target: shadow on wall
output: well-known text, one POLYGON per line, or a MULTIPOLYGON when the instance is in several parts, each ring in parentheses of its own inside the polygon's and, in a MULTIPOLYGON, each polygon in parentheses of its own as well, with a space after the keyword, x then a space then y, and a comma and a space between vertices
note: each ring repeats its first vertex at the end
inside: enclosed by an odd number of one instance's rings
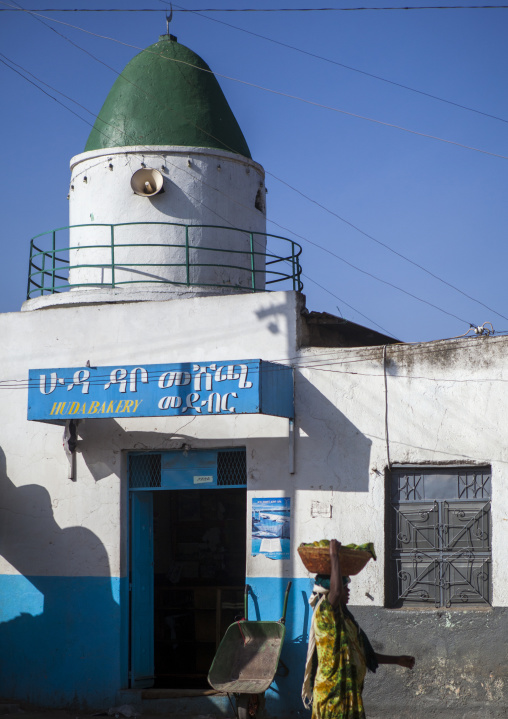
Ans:
MULTIPOLYGON (((250 489, 266 489, 273 490, 293 488, 308 490, 322 488, 342 492, 368 492, 371 442, 341 411, 304 377, 297 375, 296 434, 296 473, 289 475, 288 455, 289 443, 286 426, 282 437, 253 437, 246 434, 244 442, 249 447, 248 480, 250 489)), ((177 451, 185 444, 197 449, 213 446, 217 448, 243 445, 239 429, 233 442, 223 436, 215 440, 209 435, 203 444, 198 437, 184 433, 185 428, 201 417, 180 417, 181 422, 171 434, 158 431, 127 431, 114 419, 87 420, 77 428, 79 437, 78 450, 96 482, 114 473, 120 475, 121 451, 177 451)), ((246 431, 252 436, 252 428, 246 425, 246 431)))
MULTIPOLYGON (((258 437, 242 440, 239 421, 236 431, 235 445, 246 443, 248 447, 249 487, 258 490, 307 490, 332 488, 339 492, 368 492, 371 442, 323 393, 304 377, 297 374, 297 423, 299 434, 296 440, 296 475, 289 475, 288 450, 288 437, 284 433, 277 437, 258 437)), ((114 418, 87 421, 79 427, 81 456, 95 480, 99 481, 113 473, 120 475, 121 451, 165 451, 178 450, 184 443, 196 448, 204 445, 199 439, 188 434, 191 423, 199 422, 199 418, 183 417, 174 423, 174 433, 162 433, 158 431, 127 431, 114 418)), ((309 614, 308 598, 312 589, 312 579, 302 578, 294 581, 289 601, 286 639, 281 657, 290 670, 289 676, 277 676, 268 695, 269 714, 305 713, 300 697, 302 677, 307 649, 309 614)), ((256 577, 252 582, 253 593, 250 605, 250 615, 253 619, 276 620, 281 617, 282 601, 287 580, 282 577, 256 577)), ((231 446, 231 441, 223 437, 215 439, 207 437, 206 446, 231 446)), ((289 576, 296 577, 299 573, 292 564, 300 560, 293 556, 288 566, 289 576)), ((282 432, 287 431, 287 426, 280 419, 282 432)), ((245 424, 246 430, 251 431, 250 425, 245 424)))
POLYGON ((60 528, 54 517, 49 493, 43 487, 33 484, 16 487, 8 477, 4 451, 0 450, 0 553, 14 568, 13 573, 0 576, 0 696, 42 705, 57 707, 73 705, 83 708, 111 706, 120 683, 120 580, 111 578, 106 548, 94 533, 82 527, 60 528))
POLYGON ((297 437, 296 472, 296 486, 300 489, 309 489, 321 486, 325 489, 332 488, 337 491, 367 492, 369 488, 369 478, 370 456, 372 442, 317 388, 298 372, 295 383, 295 411, 297 419, 297 429, 306 436, 297 437))

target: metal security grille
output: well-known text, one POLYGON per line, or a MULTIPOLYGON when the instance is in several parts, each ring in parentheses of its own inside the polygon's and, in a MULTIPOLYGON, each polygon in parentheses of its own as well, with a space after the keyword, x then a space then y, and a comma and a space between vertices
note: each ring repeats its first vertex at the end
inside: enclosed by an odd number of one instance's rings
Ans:
MULTIPOLYGON (((161 453, 140 453, 129 455, 129 489, 168 488, 163 482, 162 473, 163 465, 161 453)), ((217 486, 228 487, 247 485, 246 457, 246 448, 212 451, 212 461, 216 468, 217 486)), ((182 462, 179 468, 185 467, 186 463, 185 456, 181 455, 182 462)), ((201 467, 194 472, 206 472, 201 467)), ((167 453, 163 456, 168 457, 167 453)))
POLYGON ((491 473, 489 467, 469 468, 401 468, 391 473, 390 520, 390 544, 389 571, 391 578, 391 606, 426 606, 445 607, 471 605, 488 605, 491 601, 491 473))
POLYGON ((129 455, 129 485, 131 489, 144 488, 154 488, 161 487, 161 454, 147 454, 129 455))
POLYGON ((246 453, 245 449, 235 450, 219 451, 217 455, 217 484, 220 486, 244 486, 247 484, 246 463, 246 453))

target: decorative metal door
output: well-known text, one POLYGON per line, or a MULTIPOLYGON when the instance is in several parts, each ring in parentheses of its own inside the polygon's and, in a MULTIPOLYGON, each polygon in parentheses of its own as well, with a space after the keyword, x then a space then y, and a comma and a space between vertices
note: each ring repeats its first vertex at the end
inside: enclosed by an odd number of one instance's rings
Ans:
POLYGON ((392 471, 391 488, 391 546, 392 606, 417 605, 443 607, 490 604, 491 590, 490 566, 491 562, 491 523, 490 514, 491 476, 489 467, 444 468, 403 468, 392 471))

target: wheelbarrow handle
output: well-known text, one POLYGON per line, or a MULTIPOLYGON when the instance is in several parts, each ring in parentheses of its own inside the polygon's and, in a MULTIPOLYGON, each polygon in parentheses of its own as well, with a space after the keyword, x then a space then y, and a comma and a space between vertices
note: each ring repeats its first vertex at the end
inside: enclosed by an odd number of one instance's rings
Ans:
POLYGON ((283 610, 282 619, 281 617, 280 623, 285 624, 285 620, 286 616, 289 594, 292 584, 290 580, 287 585, 284 598, 283 610))

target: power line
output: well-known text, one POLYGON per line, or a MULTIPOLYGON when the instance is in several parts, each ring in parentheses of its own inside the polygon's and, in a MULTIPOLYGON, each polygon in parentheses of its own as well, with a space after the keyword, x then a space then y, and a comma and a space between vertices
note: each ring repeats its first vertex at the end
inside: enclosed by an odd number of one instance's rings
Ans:
MULTIPOLYGON (((321 12, 379 11, 400 10, 406 11, 413 10, 448 10, 471 9, 507 9, 508 5, 463 5, 441 6, 418 6, 404 7, 396 6, 374 7, 343 7, 299 8, 200 8, 192 9, 175 7, 173 12, 192 13, 212 12, 221 13, 263 13, 302 12, 306 13, 321 12)), ((39 8, 38 12, 75 12, 80 13, 89 12, 93 13, 106 12, 139 13, 144 12, 160 12, 159 8, 43 8, 39 8)), ((13 8, 11 9, 0 9, 0 11, 21 11, 13 8)))
MULTIPOLYGON (((488 310, 493 312, 504 319, 508 318, 489 307, 480 301, 477 300, 445 280, 425 268, 389 246, 381 241, 365 232, 355 225, 299 190, 267 170, 267 174, 296 192, 309 201, 320 207, 365 236, 378 244, 382 246, 431 276, 441 282, 460 293, 469 299, 483 306, 488 310)), ((399 86, 419 93, 420 91, 385 79, 356 69, 314 54, 286 44, 246 30, 244 31, 249 34, 262 38, 283 46, 326 61, 370 76, 399 86)), ((454 103, 450 103, 459 107, 486 115, 507 123, 503 118, 498 118, 476 110, 454 103)), ((213 18, 205 18, 219 23, 238 30, 243 30, 243 29, 213 18)), ((448 101, 426 93, 420 93, 433 98, 444 102, 448 101)), ((165 0, 158 0, 166 5, 170 4, 165 0)), ((386 332, 386 330, 379 325, 376 325, 386 332)), ((182 9, 181 6, 174 6, 178 9, 182 9)))
MULTIPOLYGON (((304 273, 302 271, 302 276, 304 277, 324 291, 326 292, 344 304, 364 318, 368 320, 372 324, 379 328, 388 335, 395 339, 395 337, 392 333, 364 314, 345 301, 345 300, 339 297, 330 290, 325 287, 304 273)), ((345 320, 343 321, 346 323, 349 321, 345 320)))
MULTIPOLYGON (((484 112, 461 104, 403 84, 340 62, 266 36, 247 29, 236 26, 221 20, 203 15, 203 11, 198 11, 186 10, 186 12, 193 12, 197 15, 211 21, 264 40, 299 53, 337 66, 392 85, 456 107, 468 111, 493 119, 506 123, 508 123, 507 119, 484 112)), ((160 0, 158 1, 167 6, 174 5, 167 0, 160 0)), ((174 10, 184 11, 184 9, 179 6, 175 5, 174 10)))
MULTIPOLYGON (((26 77, 20 72, 13 67, 9 65, 6 61, 0 58, 0 62, 38 89, 42 92, 48 97, 52 99, 84 122, 88 122, 74 111, 59 100, 50 94, 26 77)), ((93 127, 92 123, 86 123, 93 127)))
POLYGON ((405 294, 410 297, 430 306, 439 311, 470 326, 470 327, 475 326, 475 324, 456 315, 428 301, 423 299, 404 289, 374 274, 362 269, 334 252, 303 236, 288 229, 286 230, 290 232, 295 236, 315 246, 361 273, 374 279, 379 282, 391 287, 405 294))
MULTIPOLYGON (((16 72, 15 67, 19 68, 22 71, 27 74, 39 83, 49 88, 76 105, 88 113, 93 117, 96 117, 93 112, 72 98, 40 79, 28 70, 12 60, 2 53, 0 51, 0 56, 4 58, 4 60, 0 60, 5 65, 15 72, 16 72), (10 65, 16 66, 12 68, 10 65)), ((58 100, 48 93, 44 93, 50 98, 58 102, 58 100)), ((19 75, 29 82, 31 81, 19 72, 17 73, 19 75)), ((86 122, 81 116, 75 113, 78 118, 86 122)), ((34 83, 31 83, 38 89, 44 91, 39 87, 34 83)), ((61 103, 64 108, 71 110, 62 103, 61 103)))
MULTIPOLYGON (((476 324, 461 318, 407 291, 402 288, 367 271, 360 268, 334 252, 310 239, 272 220, 267 221, 286 231, 298 238, 318 248, 343 262, 352 268, 368 276, 399 291, 448 315, 472 327, 476 326, 476 324)), ((341 300, 337 296, 333 295, 335 298, 341 300)))
MULTIPOLYGON (((492 152, 461 143, 418 131, 391 123, 365 116, 304 98, 291 94, 269 88, 237 78, 196 66, 191 63, 173 58, 168 58, 160 54, 120 40, 96 33, 60 20, 49 18, 27 9, 22 10, 28 14, 46 19, 50 21, 67 26, 98 38, 107 40, 144 52, 156 55, 166 60, 195 68, 200 71, 209 73, 221 78, 232 81, 279 96, 298 101, 308 105, 333 112, 405 132, 413 135, 440 142, 501 159, 508 160, 508 156, 492 152)), ((4 0, 0 0, 1 4, 8 5, 4 0)))
MULTIPOLYGON (((474 324, 455 315, 442 308, 419 297, 381 278, 358 267, 344 258, 332 252, 326 248, 311 240, 296 233, 289 229, 282 226, 272 221, 270 221, 274 224, 280 227, 286 231, 290 232, 301 239, 310 243, 322 250, 330 254, 338 259, 343 262, 347 264, 354 269, 372 278, 404 293, 409 296, 434 308, 462 322, 469 325, 469 326, 473 326, 474 324)), ((346 220, 340 217, 340 216, 306 195, 279 178, 274 175, 271 175, 271 173, 267 173, 287 186, 294 191, 303 196, 307 199, 313 202, 332 214, 342 221, 343 221, 350 225, 355 229, 359 231, 370 239, 374 241, 408 261, 421 269, 437 279, 443 282, 454 289, 459 292, 473 301, 478 302, 484 306, 491 311, 495 312, 496 314, 500 314, 490 308, 482 303, 476 300, 452 285, 446 281, 440 278, 416 263, 410 260, 400 253, 394 250, 384 243, 381 242, 361 230, 346 220)), ((116 74, 121 77, 125 80, 126 78, 120 73, 113 68, 102 61, 94 55, 72 41, 64 35, 55 30, 49 26, 44 22, 38 18, 36 18, 46 26, 55 32, 64 39, 70 42, 74 46, 83 51, 87 54, 94 59, 107 67, 116 74)), ((88 122, 75 113, 69 108, 58 100, 47 93, 46 94, 64 107, 81 119, 89 124, 88 122)), ((335 295, 330 291, 320 285, 311 278, 309 277, 310 280, 333 296, 340 301, 344 302, 343 300, 335 295)), ((360 312, 358 313, 364 317, 384 331, 390 334, 387 330, 382 327, 362 313, 360 312)), ((128 82, 148 96, 150 98, 150 94, 130 81, 128 82)), ((91 112, 78 103, 77 104, 88 112, 94 117, 94 113, 91 112)), ((217 213, 213 212, 224 221, 228 221, 217 213)), ((63 95, 72 102, 76 102, 68 97, 63 95)), ((60 92, 54 88, 50 88, 57 92, 60 92)), ((152 98, 157 101, 158 101, 156 97, 152 98)), ((29 82, 28 78, 24 78, 29 82)), ((503 315, 499 315, 506 319, 503 315)), ((40 87, 39 89, 44 92, 40 87)), ((347 305, 351 307, 351 305, 347 305)))
MULTIPOLYGON (((70 101, 73 102, 90 114, 95 117, 94 114, 82 105, 63 93, 60 93, 57 89, 41 80, 24 68, 11 60, 1 53, 0 54, 5 60, 0 59, 1 62, 35 87, 40 90, 49 97, 71 112, 77 117, 89 125, 93 127, 92 123, 86 120, 66 106, 65 104, 61 102, 56 98, 39 87, 33 82, 27 78, 20 72, 6 62, 4 61, 6 60, 16 66, 47 87, 63 96, 70 101)), ((348 306, 354 311, 393 337, 393 335, 377 323, 343 300, 335 295, 329 290, 309 276, 301 274, 306 277, 306 278, 348 306)), ((197 201, 214 214, 226 223, 231 224, 231 222, 229 221, 214 210, 205 205, 203 201, 198 198, 195 198, 187 193, 189 197, 197 201)), ((236 203, 248 210, 252 211, 252 209, 238 203, 236 203)), ((177 167, 166 158, 165 161, 174 166, 177 167)), ((216 187, 211 189, 219 191, 216 187)), ((99 131, 107 137, 103 131, 99 131)), ((185 168, 177 168, 185 171, 185 168)), ((98 163, 101 164, 102 161, 98 163)))
MULTIPOLYGON (((501 317, 508 320, 508 318, 480 301, 474 298, 442 278, 371 235, 362 230, 352 223, 275 175, 267 171, 267 174, 296 192, 309 201, 315 204, 376 243, 395 254, 449 287, 501 317)), ((415 89, 372 74, 317 55, 253 32, 213 18, 205 18, 217 22, 233 29, 239 30, 282 46, 325 61, 366 75, 400 87, 464 109, 496 119, 506 123, 505 119, 482 112, 415 89)), ((174 6, 166 0, 159 0, 162 4, 174 6)), ((184 10, 181 6, 175 5, 175 9, 184 10)), ((198 11, 186 10, 201 15, 198 11)), ((386 332, 381 326, 374 323, 386 332)), ((360 314, 367 319, 366 315, 360 314)), ((331 294, 338 299, 336 295, 331 294)))
MULTIPOLYGON (((478 300, 477 300, 434 273, 428 270, 418 263, 411 260, 401 253, 400 253, 381 241, 365 232, 356 226, 352 223, 331 210, 315 200, 306 195, 302 192, 280 178, 276 176, 271 173, 267 172, 267 174, 273 177, 278 181, 285 185, 305 198, 309 201, 315 204, 323 209, 365 236, 375 242, 389 251, 395 254, 431 276, 441 282, 458 292, 467 298, 481 305, 490 311, 493 312, 504 319, 508 319, 508 317, 505 316, 478 300)), ((44 25, 55 32, 64 39, 71 43, 71 44, 84 52, 94 59, 99 62, 118 75, 123 77, 122 73, 119 73, 113 68, 102 61, 94 55, 75 43, 66 36, 58 32, 53 28, 49 26, 41 20, 40 21, 44 25)), ((75 101, 67 98, 90 113, 93 117, 94 116, 91 112, 75 101)), ((325 251, 327 251, 326 248, 323 248, 316 243, 312 243, 316 246, 319 247, 325 251)), ((359 314, 368 319, 372 322, 368 317, 359 312, 359 314)), ((375 324, 386 332, 386 330, 376 323, 375 324)), ((68 97, 61 93, 64 97, 68 97)), ((56 98, 52 98, 57 102, 56 98)), ((334 297, 333 293, 329 293, 334 297)), ((22 9, 20 6, 19 8, 21 11, 22 9)), ((59 92, 58 89, 54 91, 59 92)), ((41 83, 45 84, 42 80, 41 83)), ((314 282, 310 277, 309 279, 314 282)), ((305 240, 307 238, 301 238, 305 240)), ((164 2, 164 0, 159 1, 164 2)), ((137 87, 136 85, 133 86, 137 87)))
MULTIPOLYGON (((331 369, 331 367, 358 362, 371 362, 382 363, 384 345, 380 345, 373 347, 362 347, 362 351, 371 353, 364 357, 333 361, 326 361, 326 357, 306 360, 299 357, 271 359, 270 361, 274 366, 263 371, 277 371, 282 366, 290 366, 296 370, 306 370, 326 372, 337 374, 353 375, 380 378, 384 377, 384 373, 364 372, 353 370, 345 370, 331 369), (377 357, 372 357, 373 350, 377 351, 377 357), (289 365, 282 364, 295 362, 289 365)), ((393 380, 400 379, 415 379, 439 383, 467 384, 472 383, 508 383, 508 378, 496 377, 471 377, 464 378, 442 377, 430 377, 421 375, 403 374, 387 374, 388 378, 393 380)), ((12 379, 0 380, 0 389, 23 389, 40 387, 40 379, 18 378, 12 379)), ((92 386, 97 386, 109 382, 111 378, 110 374, 94 374, 85 380, 92 386)), ((459 344, 459 348, 455 344, 447 347, 439 347, 423 352, 454 352, 465 345, 459 344)), ((389 345, 390 354, 396 354, 401 351, 406 353, 410 345, 402 344, 389 345)), ((148 381, 158 379, 160 375, 160 370, 147 370, 148 381)), ((249 366, 249 375, 255 375, 261 370, 249 366)), ((344 352, 350 348, 336 348, 336 351, 344 352)), ((86 368, 80 367, 66 368, 72 371, 86 368)), ((199 364, 207 365, 211 363, 188 362, 187 364, 199 364)), ((163 366, 175 363, 157 363, 163 366)), ((42 368, 36 368, 43 372, 49 370, 42 368)), ((418 354, 418 348, 411 351, 418 354)), ((72 376, 63 379, 72 380, 72 376)), ((125 381, 129 381, 126 376, 125 381)), ((93 365, 90 369, 94 369, 93 365)))
MULTIPOLYGON (((362 269, 340 256, 330 250, 307 238, 294 232, 289 229, 282 226, 275 222, 271 221, 272 223, 293 234, 303 240, 321 249, 349 266, 359 272, 374 279, 379 282, 380 282, 397 290, 429 306, 460 321, 470 326, 474 326, 475 323, 472 323, 469 321, 459 317, 456 315, 447 311, 440 307, 424 299, 419 297, 408 291, 394 284, 367 271, 362 269)), ((64 104, 52 96, 50 95, 40 88, 39 88, 45 94, 49 96, 64 107, 88 124, 90 125, 90 123, 82 118, 64 104)), ((151 96, 147 92, 143 88, 137 88, 141 91, 149 97, 151 96)), ((103 64, 102 62, 91 53, 84 51, 93 58, 96 59, 103 64)), ((112 71, 121 76, 121 73, 119 73, 115 70, 109 66, 107 67, 112 70, 112 71)), ((334 295, 329 290, 325 290, 341 301, 340 299, 334 295)), ((376 323, 374 321, 374 325, 375 324, 386 332, 386 330, 376 323)), ((14 68, 9 68, 16 72, 22 77, 21 73, 14 70, 14 68)), ((79 49, 81 49, 79 45, 72 43, 74 45, 79 49)), ((31 84, 35 84, 26 78, 31 84)), ((133 83, 129 83, 137 87, 139 87, 133 83)), ((61 36, 65 39, 68 39, 64 36, 61 36)), ((103 134, 107 137, 106 133, 101 133, 103 134)), ((214 213, 219 217, 218 213, 214 213)), ((56 33, 60 35, 62 33, 56 33)), ((225 219, 222 216, 221 219, 225 219)), ((47 23, 42 23, 45 25, 47 23)), ((152 98, 156 100, 156 98, 152 98)), ((365 315, 361 315, 365 317, 365 315)), ((94 113, 89 113, 92 114, 94 113)), ((129 139, 131 138, 126 138, 129 139)), ((371 321, 373 320, 368 320, 371 321)))
MULTIPOLYGON (((504 319, 508 320, 508 318, 487 305, 466 293, 462 290, 406 256, 363 230, 321 203, 307 195, 301 191, 272 173, 266 170, 266 174, 288 187, 290 189, 346 224, 359 233, 421 270, 430 276, 451 288, 470 300, 482 306, 486 309, 504 319)), ((326 250, 326 248, 316 244, 321 249, 326 250)))
MULTIPOLYGON (((453 289, 472 301, 476 302, 490 311, 508 321, 508 318, 495 310, 491 308, 484 303, 474 298, 450 283, 424 267, 418 263, 415 262, 376 238, 360 229, 352 223, 302 192, 293 186, 271 173, 267 172, 267 174, 299 194, 309 201, 315 204, 327 212, 331 214, 343 222, 362 234, 369 239, 375 242, 389 251, 395 254, 411 264, 449 287, 453 289)), ((100 60, 94 55, 90 53, 80 46, 77 45, 68 38, 60 33, 57 33, 76 47, 82 50, 94 59, 100 62, 118 75, 123 77, 122 73, 118 73, 116 70, 100 60)), ((376 326, 380 327, 383 331, 388 332, 384 328, 374 322, 376 326)), ((359 312, 360 315, 372 322, 368 317, 359 312)), ((314 245, 326 251, 325 249, 315 243, 314 245)), ((159 0, 167 5, 168 3, 163 0, 159 0)), ((43 23, 45 25, 56 32, 57 31, 43 23)), ((181 9, 179 5, 176 9, 181 9)), ((333 293, 329 293, 334 297, 333 293)), ((146 91, 142 90, 148 95, 146 91)), ((288 228, 282 228, 286 230, 288 228)))
MULTIPOLYGON (((279 365, 288 363, 295 369, 310 369, 382 361, 383 345, 350 348, 339 347, 323 349, 321 355, 317 356, 315 351, 319 352, 320 348, 313 348, 313 356, 305 356, 305 348, 302 354, 279 358, 270 359, 271 363, 279 365), (355 356, 337 358, 337 353, 344 354, 348 352, 354 352, 355 356)), ((494 337, 489 335, 467 337, 454 337, 426 342, 406 343, 395 343, 389 346, 390 355, 396 360, 398 354, 406 354, 410 348, 412 356, 419 358, 437 354, 442 355, 447 352, 453 353, 470 347, 472 342, 490 342, 494 337)), ((508 379, 496 377, 488 378, 467 378, 461 379, 449 378, 434 378, 412 375, 389 375, 394 378, 416 378, 439 382, 455 382, 464 383, 477 381, 482 382, 508 382, 508 379)), ((32 384, 39 384, 39 380, 21 379, 0 380, 0 385, 11 384, 15 385, 32 384)), ((97 384, 110 379, 110 375, 96 375, 90 384, 97 384)), ((147 372, 149 378, 159 376, 155 371, 147 372)), ((259 370, 250 368, 251 373, 255 373, 259 370)), ((345 374, 362 374, 355 371, 345 374)), ((382 374, 369 376, 385 376, 382 374)), ((66 369, 80 369, 80 367, 66 369)), ((432 357, 430 361, 434 363, 432 357)), ((190 362, 186 364, 195 364, 190 362)))

